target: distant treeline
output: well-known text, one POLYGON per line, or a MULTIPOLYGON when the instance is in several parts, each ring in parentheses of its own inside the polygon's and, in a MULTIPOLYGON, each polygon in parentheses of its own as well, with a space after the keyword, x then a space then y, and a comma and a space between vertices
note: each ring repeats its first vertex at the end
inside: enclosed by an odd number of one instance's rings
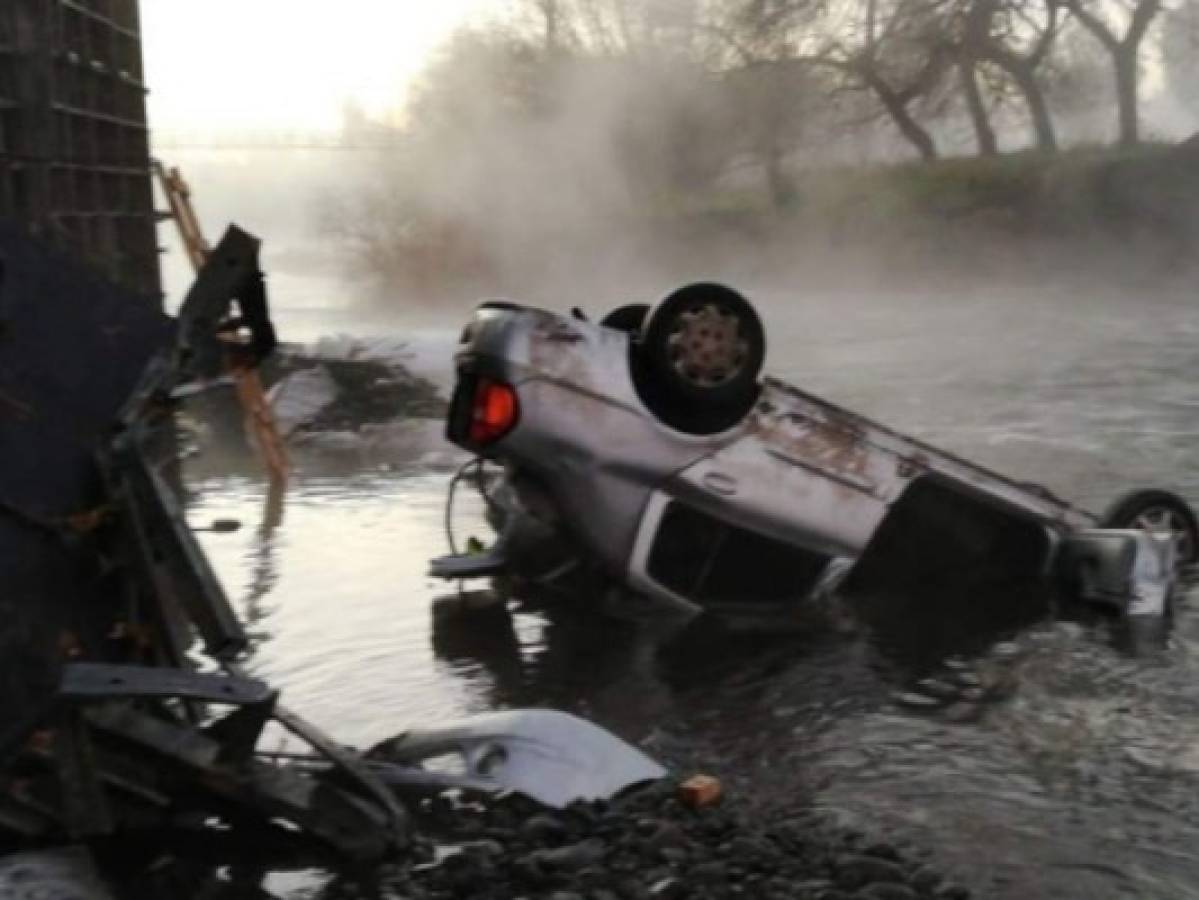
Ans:
MULTIPOLYGON (((1167 8, 1161 0, 515 0, 497 19, 459 32, 430 65, 406 107, 394 151, 361 191, 330 205, 328 221, 369 269, 419 285, 456 277, 487 279, 537 258, 565 234, 602 236, 615 222, 699 204, 753 189, 775 210, 802 203, 796 173, 812 166, 902 158, 904 148, 921 160, 973 152, 985 158, 1030 147, 1050 156, 1063 144, 1063 122, 1103 116, 1110 141, 1128 149, 1142 140, 1141 103, 1150 89, 1166 87, 1185 104, 1199 82, 1199 0, 1167 8)), ((398 132, 351 114, 344 139, 351 144, 398 132)))

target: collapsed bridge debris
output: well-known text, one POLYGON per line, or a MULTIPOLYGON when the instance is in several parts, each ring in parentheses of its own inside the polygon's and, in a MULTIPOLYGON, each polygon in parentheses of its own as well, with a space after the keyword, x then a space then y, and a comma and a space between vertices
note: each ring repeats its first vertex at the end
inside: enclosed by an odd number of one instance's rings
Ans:
POLYGON ((245 860, 252 870, 377 862, 413 847, 414 827, 401 798, 456 789, 484 794, 518 791, 547 806, 607 797, 631 784, 663 778, 663 768, 601 729, 561 712, 512 711, 438 729, 410 730, 369 755, 347 748, 280 704, 278 692, 242 670, 250 645, 244 628, 183 515, 174 414, 183 398, 234 385, 230 371, 254 370, 276 346, 255 238, 232 226, 207 259, 174 322, 25 237, 0 231, 0 258, 7 276, 0 298, 5 353, 0 362, 0 584, 0 699, 7 714, 0 722, 0 854, 77 845, 120 858, 122 871, 140 871, 164 855, 215 866, 245 860), (269 752, 258 747, 268 729, 300 738, 306 752, 269 752), (432 773, 423 763, 453 753, 465 762, 460 774, 432 773))

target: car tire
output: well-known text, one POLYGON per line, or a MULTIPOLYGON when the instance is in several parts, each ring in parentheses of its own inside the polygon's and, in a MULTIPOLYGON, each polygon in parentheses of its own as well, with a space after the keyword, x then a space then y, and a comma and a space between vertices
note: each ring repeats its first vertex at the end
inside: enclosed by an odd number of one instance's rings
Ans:
POLYGON ((1100 521, 1101 527, 1117 529, 1140 529, 1151 531, 1170 529, 1179 535, 1179 563, 1183 566, 1190 566, 1199 561, 1199 518, 1185 499, 1175 493, 1160 489, 1144 489, 1131 492, 1120 497, 1109 506, 1100 521))
POLYGON ((618 307, 607 314, 600 322, 601 326, 625 332, 635 336, 639 335, 650 312, 651 307, 647 304, 629 304, 618 307))
POLYGON ((749 302, 738 292, 716 283, 696 283, 669 294, 650 314, 632 354, 634 380, 645 404, 658 418, 675 429, 694 434, 712 434, 732 428, 752 410, 759 393, 758 380, 766 354, 765 332, 761 320, 749 302))

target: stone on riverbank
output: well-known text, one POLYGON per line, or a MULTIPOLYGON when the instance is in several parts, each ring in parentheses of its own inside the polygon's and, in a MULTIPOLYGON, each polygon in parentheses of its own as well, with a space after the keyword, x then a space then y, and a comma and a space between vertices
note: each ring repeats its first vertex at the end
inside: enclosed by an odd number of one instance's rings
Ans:
POLYGON ((899 848, 821 825, 811 815, 764 819, 740 808, 734 799, 714 807, 692 810, 675 800, 676 784, 664 782, 637 790, 613 802, 579 803, 551 815, 518 796, 480 803, 461 803, 442 797, 424 802, 418 814, 432 840, 441 845, 442 862, 431 866, 432 842, 424 847, 419 859, 390 868, 383 876, 387 896, 435 900, 523 898, 602 900, 715 900, 752 897, 756 900, 813 900, 840 897, 879 900, 937 897, 943 880, 920 860, 907 858, 899 848), (491 853, 472 852, 482 838, 488 842, 491 853))

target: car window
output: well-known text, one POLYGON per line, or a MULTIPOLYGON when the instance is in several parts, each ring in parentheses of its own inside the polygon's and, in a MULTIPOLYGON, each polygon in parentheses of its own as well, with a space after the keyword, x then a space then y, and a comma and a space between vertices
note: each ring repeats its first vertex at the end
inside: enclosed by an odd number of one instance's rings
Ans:
POLYGON ((776 603, 794 599, 807 593, 822 575, 831 558, 725 522, 697 508, 676 501, 669 504, 663 514, 648 563, 649 576, 676 594, 705 605, 726 605, 744 603, 776 603))

